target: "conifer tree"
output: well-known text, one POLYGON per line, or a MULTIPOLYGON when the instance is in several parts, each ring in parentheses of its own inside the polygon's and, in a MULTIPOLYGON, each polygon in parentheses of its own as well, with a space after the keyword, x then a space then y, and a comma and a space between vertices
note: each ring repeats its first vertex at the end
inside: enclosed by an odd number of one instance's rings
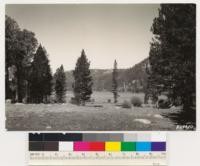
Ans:
POLYGON ((6 98, 13 98, 14 102, 22 102, 23 98, 26 98, 28 81, 29 73, 30 62, 37 47, 37 40, 34 33, 30 31, 25 29, 21 30, 19 26, 15 20, 8 16, 6 16, 5 25, 5 41, 6 63, 5 67, 6 75, 6 98), (8 70, 13 67, 16 69, 14 74, 13 72, 14 77, 13 80, 9 80, 9 74, 8 70), (15 82, 15 84, 13 87, 13 82, 15 82), (12 83, 12 88, 10 87, 11 85, 12 83), (13 93, 14 91, 14 96, 12 95, 13 93))
POLYGON ((62 103, 66 102, 65 101, 66 90, 67 92, 66 85, 66 76, 65 74, 63 65, 61 65, 56 71, 55 76, 54 74, 55 84, 55 90, 57 102, 62 103))
POLYGON ((183 107, 183 113, 186 113, 183 119, 194 122, 195 120, 195 114, 196 109, 195 107, 196 85, 195 74, 196 58, 195 53, 196 55, 196 8, 195 4, 162 4, 159 12, 159 16, 155 18, 151 29, 154 35, 154 39, 151 45, 150 55, 149 59, 151 68, 148 83, 149 87, 158 93, 167 92, 169 98, 173 104, 176 104, 177 100, 182 103, 183 107))
POLYGON ((117 97, 118 99, 118 73, 117 69, 118 71, 117 66, 117 62, 115 59, 114 64, 114 66, 112 76, 112 90, 114 99, 114 103, 117 103, 118 102, 117 97))
POLYGON ((30 85, 31 91, 31 102, 36 103, 40 103, 47 102, 48 100, 48 96, 52 95, 51 94, 52 88, 52 76, 48 58, 45 48, 40 45, 38 48, 33 60, 32 66, 31 81, 31 87, 30 85))
POLYGON ((89 67, 90 67, 90 63, 87 58, 84 50, 82 50, 81 55, 78 59, 76 65, 74 72, 73 70, 74 82, 73 86, 74 94, 75 98, 79 104, 85 105, 85 101, 89 100, 92 93, 92 87, 93 83, 91 73, 89 67))

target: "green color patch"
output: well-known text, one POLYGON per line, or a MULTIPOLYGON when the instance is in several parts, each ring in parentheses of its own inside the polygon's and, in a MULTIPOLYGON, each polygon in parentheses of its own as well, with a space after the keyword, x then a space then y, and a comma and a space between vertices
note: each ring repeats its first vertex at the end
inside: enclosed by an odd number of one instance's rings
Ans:
POLYGON ((121 151, 136 151, 136 143, 134 142, 121 142, 121 151))

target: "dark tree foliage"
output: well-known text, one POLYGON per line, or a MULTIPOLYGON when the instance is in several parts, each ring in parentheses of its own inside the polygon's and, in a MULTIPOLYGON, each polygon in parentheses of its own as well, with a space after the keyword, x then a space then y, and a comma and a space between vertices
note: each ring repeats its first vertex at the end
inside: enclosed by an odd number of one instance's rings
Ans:
POLYGON ((48 98, 51 94, 52 88, 52 76, 50 67, 47 53, 45 49, 45 48, 40 45, 37 50, 33 60, 32 66, 31 79, 31 83, 30 90, 31 88, 30 97, 30 102, 37 103, 39 103, 48 102, 48 98))
POLYGON ((55 87, 56 99, 58 100, 55 100, 59 103, 64 103, 65 101, 66 90, 67 92, 66 83, 66 76, 65 74, 63 65, 61 65, 56 71, 56 72, 54 76, 55 81, 55 85, 54 89, 55 87))
POLYGON ((87 58, 84 50, 82 50, 81 55, 78 59, 76 65, 75 70, 73 72, 74 80, 73 89, 75 98, 80 104, 85 105, 85 101, 89 100, 92 93, 92 87, 93 83, 91 73, 89 67, 90 67, 90 63, 87 58))
POLYGON ((122 74, 122 79, 121 78, 119 72, 119 83, 120 85, 120 80, 124 80, 125 80, 126 86, 128 91, 130 91, 134 93, 144 92, 146 91, 147 83, 147 79, 146 66, 148 62, 148 60, 147 58, 145 59, 139 63, 128 69, 122 74))
POLYGON ((22 99, 26 98, 27 93, 28 77, 27 72, 30 68, 30 62, 36 49, 37 45, 37 40, 34 33, 30 31, 26 30, 21 30, 19 26, 15 20, 7 16, 6 15, 5 30, 5 41, 6 63, 5 67, 6 75, 6 98, 12 98, 13 102, 22 102, 22 99), (11 70, 9 71, 14 71, 14 73, 8 71, 12 68, 15 68, 15 70, 11 70), (11 76, 12 74, 12 78, 11 80, 11 76))
POLYGON ((10 66, 15 63, 15 61, 16 57, 14 53, 15 53, 15 50, 17 50, 17 41, 18 43, 17 37, 18 39, 18 34, 20 31, 20 30, 19 26, 15 20, 7 16, 6 15, 5 26, 5 44, 6 50, 5 48, 6 54, 6 69, 10 66))
POLYGON ((20 30, 20 29, 16 21, 7 16, 6 15, 5 26, 5 55, 6 53, 5 59, 6 57, 5 63, 6 61, 5 68, 5 75, 6 95, 6 99, 7 99, 11 98, 13 102, 17 99, 16 94, 15 95, 17 88, 17 84, 16 71, 15 54, 17 39, 17 35, 20 30))
POLYGON ((117 97, 118 99, 118 71, 117 66, 117 62, 115 59, 114 64, 112 76, 112 90, 114 99, 114 103, 117 103, 118 102, 117 97))
POLYGON ((159 94, 164 92, 167 93, 169 98, 173 104, 182 103, 183 107, 183 113, 185 114, 185 118, 189 121, 195 121, 195 115, 196 107, 195 109, 196 87, 196 81, 195 74, 196 60, 195 56, 196 52, 196 4, 162 4, 159 12, 159 16, 155 18, 151 30, 155 36, 151 44, 150 55, 149 59, 150 65, 148 84, 149 91, 159 94))

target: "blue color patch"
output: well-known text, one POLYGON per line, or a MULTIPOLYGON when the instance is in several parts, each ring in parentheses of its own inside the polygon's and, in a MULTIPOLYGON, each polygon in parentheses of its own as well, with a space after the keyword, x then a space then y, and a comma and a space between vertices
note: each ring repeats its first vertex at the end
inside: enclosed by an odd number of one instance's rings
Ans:
POLYGON ((151 142, 136 142, 136 151, 151 151, 151 142))

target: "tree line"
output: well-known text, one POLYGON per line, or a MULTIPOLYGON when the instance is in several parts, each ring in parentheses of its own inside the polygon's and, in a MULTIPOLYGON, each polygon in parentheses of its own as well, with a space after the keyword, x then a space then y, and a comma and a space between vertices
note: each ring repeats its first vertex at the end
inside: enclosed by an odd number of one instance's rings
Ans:
POLYGON ((47 52, 41 44, 39 45, 34 33, 28 30, 24 29, 22 31, 16 21, 8 16, 6 16, 5 29, 5 44, 6 60, 5 71, 6 78, 5 76, 6 88, 6 99, 11 99, 12 102, 36 103, 47 102, 52 90, 52 80, 53 78, 50 66, 47 52))
MULTIPOLYGON (((50 97, 53 92, 56 97, 56 102, 61 103, 65 102, 67 88, 66 81, 66 77, 63 65, 60 66, 56 71, 54 75, 52 73, 49 61, 48 54, 45 48, 40 44, 39 45, 34 33, 26 29, 22 30, 20 28, 16 21, 8 16, 6 16, 6 35, 5 40, 6 44, 6 63, 5 67, 6 75, 6 99, 11 99, 12 103, 20 102, 27 103, 47 103, 50 101, 50 97)), ((74 72, 73 70, 74 81, 73 85, 74 97, 73 99, 79 104, 85 105, 85 101, 87 101, 91 98, 93 81, 89 67, 90 67, 90 63, 86 56, 85 52, 86 51, 82 50, 81 55, 78 59, 76 65, 74 72)), ((114 85, 113 90, 115 101, 116 103, 117 95, 117 71, 116 60, 113 73, 113 79, 114 85)))

